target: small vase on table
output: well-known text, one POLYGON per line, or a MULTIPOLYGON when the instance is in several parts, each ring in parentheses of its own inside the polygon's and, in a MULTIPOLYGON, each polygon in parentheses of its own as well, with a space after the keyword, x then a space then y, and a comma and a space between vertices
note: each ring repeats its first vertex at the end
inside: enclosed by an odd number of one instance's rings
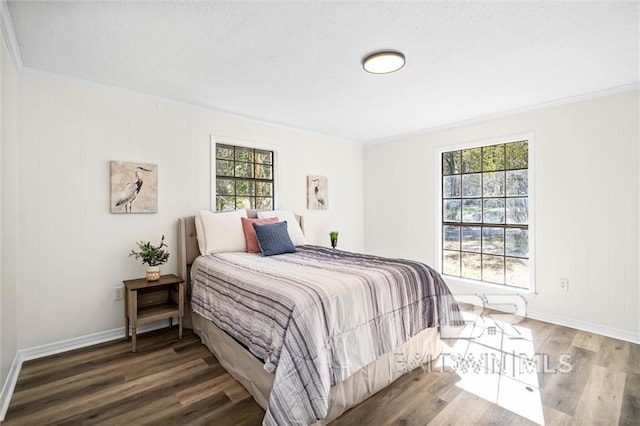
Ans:
POLYGON ((146 277, 147 281, 159 281, 161 274, 159 265, 154 267, 149 267, 146 271, 146 277))

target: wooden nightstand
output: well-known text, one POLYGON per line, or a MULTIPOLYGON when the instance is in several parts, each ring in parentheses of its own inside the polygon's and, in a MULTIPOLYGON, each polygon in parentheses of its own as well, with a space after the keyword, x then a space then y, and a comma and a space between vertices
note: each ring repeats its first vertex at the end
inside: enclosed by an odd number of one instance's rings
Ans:
POLYGON ((165 319, 169 319, 169 326, 173 327, 172 318, 177 315, 179 326, 179 338, 182 338, 183 317, 184 309, 184 280, 174 274, 160 276, 158 281, 149 281, 145 278, 123 281, 125 288, 124 294, 125 316, 125 338, 129 339, 129 330, 131 326, 132 346, 132 352, 136 352, 136 338, 138 325, 165 319))

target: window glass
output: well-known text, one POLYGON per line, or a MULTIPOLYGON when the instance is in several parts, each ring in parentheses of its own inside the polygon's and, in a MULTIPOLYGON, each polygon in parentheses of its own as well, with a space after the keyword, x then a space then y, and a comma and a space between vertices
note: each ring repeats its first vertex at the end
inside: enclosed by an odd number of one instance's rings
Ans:
POLYGON ((452 151, 442 153, 442 274, 516 287, 529 288, 529 160, 529 143, 525 140, 452 151))
POLYGON ((242 208, 261 209, 273 209, 274 188, 273 171, 274 159, 273 152, 245 147, 222 144, 216 144, 216 180, 215 184, 216 192, 216 210, 233 210, 242 208))

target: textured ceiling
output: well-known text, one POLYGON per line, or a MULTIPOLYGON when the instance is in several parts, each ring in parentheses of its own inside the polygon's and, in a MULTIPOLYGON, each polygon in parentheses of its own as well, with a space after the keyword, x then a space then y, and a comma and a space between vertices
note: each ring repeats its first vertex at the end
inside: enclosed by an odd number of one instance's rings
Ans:
POLYGON ((7 1, 24 66, 225 111, 363 143, 639 82, 639 2, 613 3, 512 3, 498 2, 452 3, 310 2, 175 2, 145 1, 93 2, 7 1), (406 67, 395 74, 370 76, 361 69, 360 59, 366 54, 386 47, 401 50, 407 57, 406 67))

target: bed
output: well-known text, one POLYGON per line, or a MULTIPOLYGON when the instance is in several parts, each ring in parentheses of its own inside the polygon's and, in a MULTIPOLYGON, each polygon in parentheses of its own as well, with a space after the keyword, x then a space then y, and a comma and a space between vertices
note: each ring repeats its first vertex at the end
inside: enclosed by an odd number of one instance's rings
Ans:
MULTIPOLYGON (((397 259, 385 259, 314 246, 300 246, 295 253, 269 257, 247 253, 221 253, 201 257, 199 250, 194 217, 179 218, 179 273, 190 285, 190 317, 186 321, 229 373, 244 386, 266 413, 263 425, 300 424, 326 424, 362 401, 385 387, 420 363, 435 359, 442 352, 438 326, 459 325, 463 322, 454 299, 437 273, 424 265, 397 259), (387 305, 387 299, 396 298, 406 301, 405 289, 413 279, 415 264, 419 269, 417 281, 426 280, 439 296, 424 298, 425 303, 404 303, 402 310, 387 305), (371 275, 382 275, 382 281, 390 281, 391 268, 400 270, 406 282, 383 297, 370 297, 368 302, 358 300, 362 288, 376 286, 371 275), (375 321, 360 318, 361 313, 369 310, 384 311, 375 321), (313 303, 299 305, 307 293, 312 293, 313 303), (422 315, 412 315, 411 309, 422 311, 422 315), (320 316, 326 321, 309 321, 320 316), (377 335, 367 339, 366 334, 377 335)), ((256 211, 249 211, 249 217, 255 217, 256 211)), ((302 226, 302 218, 295 217, 302 226)))

